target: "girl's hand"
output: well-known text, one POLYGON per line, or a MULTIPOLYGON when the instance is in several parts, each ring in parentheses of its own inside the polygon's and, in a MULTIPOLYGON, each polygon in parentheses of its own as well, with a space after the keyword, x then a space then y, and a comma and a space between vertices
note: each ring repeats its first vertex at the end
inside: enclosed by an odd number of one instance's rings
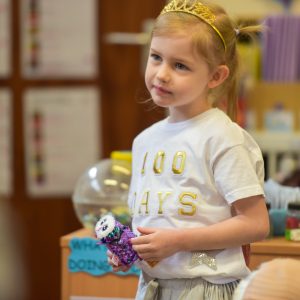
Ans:
POLYGON ((138 254, 141 258, 147 261, 158 261, 170 256, 176 252, 180 251, 180 245, 179 230, 173 229, 168 229, 139 227, 137 228, 141 235, 141 236, 131 239, 131 241, 133 248, 138 254))
POLYGON ((121 264, 114 258, 114 254, 110 251, 109 250, 107 251, 108 263, 111 267, 112 266, 113 271, 115 272, 124 271, 122 272, 127 272, 130 268, 130 266, 125 266, 121 264))

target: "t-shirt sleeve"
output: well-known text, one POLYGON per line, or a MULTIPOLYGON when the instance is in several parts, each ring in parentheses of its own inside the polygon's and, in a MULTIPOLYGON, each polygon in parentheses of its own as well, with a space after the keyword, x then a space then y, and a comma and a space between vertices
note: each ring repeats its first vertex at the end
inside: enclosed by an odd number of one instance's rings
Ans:
POLYGON ((213 172, 216 185, 219 192, 226 200, 230 204, 237 200, 251 196, 262 195, 264 194, 263 187, 264 169, 262 156, 257 152, 251 152, 242 145, 236 145, 221 153, 215 160, 213 168, 213 172))

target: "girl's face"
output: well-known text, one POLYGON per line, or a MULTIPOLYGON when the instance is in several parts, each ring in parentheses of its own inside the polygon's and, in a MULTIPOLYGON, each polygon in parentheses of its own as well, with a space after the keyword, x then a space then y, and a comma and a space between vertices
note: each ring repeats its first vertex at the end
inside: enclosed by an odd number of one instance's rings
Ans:
POLYGON ((196 54, 193 46, 191 37, 186 34, 184 35, 173 35, 168 37, 164 36, 155 36, 152 38, 145 76, 146 85, 155 104, 159 106, 168 108, 170 113, 170 120, 174 122, 189 119, 211 108, 207 98, 209 86, 208 85, 212 78, 212 74, 203 58, 196 54))

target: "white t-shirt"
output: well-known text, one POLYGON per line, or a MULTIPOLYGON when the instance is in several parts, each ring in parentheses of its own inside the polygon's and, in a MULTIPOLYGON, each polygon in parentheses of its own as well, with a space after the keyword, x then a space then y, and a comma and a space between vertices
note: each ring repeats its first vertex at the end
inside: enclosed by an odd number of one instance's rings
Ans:
MULTIPOLYGON (((129 201, 129 205, 133 214, 133 229, 137 235, 137 226, 148 227, 179 228, 205 227, 222 221, 231 218, 231 205, 234 201, 251 196, 263 194, 264 167, 260 149, 248 133, 234 123, 220 109, 214 108, 184 122, 171 123, 166 119, 151 126, 136 137, 133 144, 133 165, 129 201)), ((245 277, 250 272, 245 263, 241 247, 237 247, 229 249, 206 251, 208 257, 215 258, 216 268, 212 268, 204 263, 195 264, 193 253, 189 252, 179 252, 159 262, 154 268, 144 262, 140 264, 144 271, 152 277, 161 279, 201 277, 213 283, 225 283, 245 277)))

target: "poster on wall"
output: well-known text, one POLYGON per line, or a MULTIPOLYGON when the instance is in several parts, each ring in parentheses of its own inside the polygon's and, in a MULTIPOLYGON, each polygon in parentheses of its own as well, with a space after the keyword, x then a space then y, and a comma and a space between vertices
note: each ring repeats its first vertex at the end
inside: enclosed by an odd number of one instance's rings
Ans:
POLYGON ((11 140, 12 134, 12 101, 10 91, 7 89, 0 89, 0 137, 1 135, 0 144, 0 196, 9 196, 12 192, 12 138, 11 140))
POLYGON ((25 92, 24 99, 24 123, 25 132, 24 136, 25 150, 26 176, 27 192, 32 196, 45 196, 68 195, 72 194, 77 180, 84 171, 99 160, 101 154, 99 142, 100 142, 100 134, 99 93, 94 87, 84 87, 82 88, 43 88, 29 89, 25 92))
POLYGON ((0 78, 4 78, 10 76, 11 72, 11 34, 10 30, 11 20, 11 7, 10 0, 0 0, 0 78))
POLYGON ((60 77, 81 78, 93 78, 97 73, 97 17, 96 0, 23 0, 22 3, 21 19, 22 73, 26 78, 60 77))

